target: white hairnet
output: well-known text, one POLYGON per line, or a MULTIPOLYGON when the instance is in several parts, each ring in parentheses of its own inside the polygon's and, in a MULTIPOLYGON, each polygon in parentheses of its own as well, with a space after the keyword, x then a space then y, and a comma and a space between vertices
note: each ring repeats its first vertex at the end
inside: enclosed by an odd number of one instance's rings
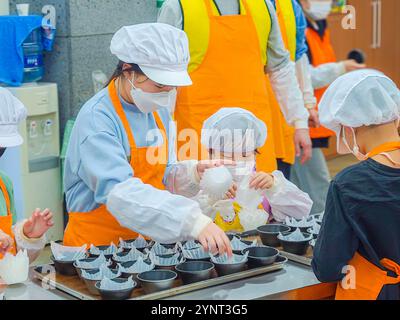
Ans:
POLYGON ((159 23, 146 23, 129 26, 125 26, 115 33, 112 39, 110 49, 112 53, 117 56, 119 60, 128 63, 137 64, 149 79, 163 85, 180 86, 185 86, 193 84, 187 71, 190 58, 188 39, 185 32, 167 24, 159 23))
POLYGON ((320 119, 322 125, 336 132, 338 139, 338 152, 348 154, 349 150, 341 144, 340 131, 342 126, 357 128, 362 126, 366 126, 383 124, 400 119, 400 92, 395 83, 381 72, 370 69, 362 70, 351 72, 340 77, 332 83, 323 96, 319 105, 320 119))
POLYGON ((27 115, 27 111, 25 107, 20 100, 17 99, 11 92, 4 88, 0 88, 0 147, 4 148, 17 146, 23 144, 23 139, 18 131, 18 126, 21 121, 25 119, 27 115))
POLYGON ((267 127, 264 122, 259 119, 252 113, 241 108, 222 108, 208 119, 204 122, 202 132, 201 143, 208 149, 226 152, 250 152, 264 145, 267 137, 267 127))

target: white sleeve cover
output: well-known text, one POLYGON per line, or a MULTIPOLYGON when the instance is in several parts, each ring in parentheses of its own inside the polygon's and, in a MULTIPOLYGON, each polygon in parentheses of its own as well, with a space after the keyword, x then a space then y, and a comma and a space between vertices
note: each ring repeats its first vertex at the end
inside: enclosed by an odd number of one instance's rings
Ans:
POLYGON ((211 219, 203 214, 197 202, 179 195, 174 195, 167 191, 158 189, 150 185, 144 183, 139 179, 135 178, 131 178, 123 182, 115 185, 109 194, 107 200, 107 207, 109 211, 117 220, 121 225, 127 228, 151 238, 156 241, 164 243, 172 243, 186 240, 197 239, 202 230, 211 222, 211 219))
POLYGON ((304 102, 305 106, 315 107, 317 104, 317 100, 314 94, 314 89, 312 83, 309 61, 307 55, 303 54, 301 58, 296 61, 296 74, 299 84, 301 90, 303 94, 304 102))
POLYGON ((186 161, 178 162, 172 165, 168 166, 166 171, 166 175, 164 179, 164 183, 168 191, 172 193, 181 195, 186 197, 191 198, 198 194, 200 190, 200 178, 197 173, 197 167, 198 161, 194 160, 188 160, 186 161))
POLYGON ((209 217, 214 221, 216 216, 217 211, 216 210, 213 206, 217 201, 216 200, 212 200, 209 196, 202 191, 201 191, 195 196, 191 198, 198 203, 204 215, 208 216, 209 217))
POLYGON ((313 87, 316 89, 320 89, 328 86, 340 76, 346 73, 345 65, 342 61, 337 63, 330 63, 322 64, 316 67, 310 65, 310 70, 312 81, 313 87))
POLYGON ((44 234, 41 238, 35 239, 28 239, 23 233, 23 227, 26 221, 26 219, 16 224, 13 228, 17 249, 18 251, 22 250, 26 250, 29 258, 30 263, 36 260, 45 246, 46 244, 46 237, 44 234))
POLYGON ((308 122, 309 114, 304 105, 304 101, 302 93, 299 87, 299 84, 296 77, 295 66, 294 62, 291 61, 278 70, 268 73, 272 86, 281 109, 288 124, 293 126, 297 129, 308 129, 308 122))
POLYGON ((286 179, 281 171, 274 171, 273 175, 275 179, 275 185, 270 189, 265 191, 265 195, 271 206, 273 217, 280 222, 284 221, 286 217, 293 217, 297 219, 300 219, 309 215, 312 208, 313 202, 307 193, 303 192, 295 185, 286 179))

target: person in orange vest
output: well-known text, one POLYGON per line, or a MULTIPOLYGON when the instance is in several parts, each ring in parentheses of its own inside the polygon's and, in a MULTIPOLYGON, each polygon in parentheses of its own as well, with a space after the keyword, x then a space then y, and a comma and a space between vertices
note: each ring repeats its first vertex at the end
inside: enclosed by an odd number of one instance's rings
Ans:
MULTIPOLYGON (((314 127, 319 126, 318 113, 316 107, 317 101, 314 95, 314 89, 312 85, 308 55, 308 48, 306 42, 305 34, 307 23, 304 13, 299 3, 295 0, 270 0, 275 7, 278 20, 285 46, 289 52, 291 61, 295 62, 296 68, 296 74, 304 99, 304 104, 310 115, 310 127, 314 127)), ((296 153, 294 141, 294 129, 286 123, 274 94, 271 89, 273 123, 270 129, 275 137, 284 136, 282 140, 275 139, 275 150, 278 161, 278 169, 283 172, 286 178, 290 180, 291 166, 295 163, 296 153)))
MULTIPOLYGON (((37 208, 29 219, 14 224, 16 216, 12 182, 4 173, 0 171, 0 260, 5 254, 10 253, 15 255, 17 251, 26 249, 31 262, 37 258, 46 243, 45 233, 53 226, 52 213, 49 209, 42 211, 37 208)), ((18 132, 18 123, 26 118, 26 110, 22 103, 6 89, 0 87, 0 158, 5 153, 7 148, 17 147, 23 142, 22 138, 18 132)))
POLYGON ((176 161, 176 129, 171 117, 171 109, 175 105, 177 88, 192 84, 187 68, 190 56, 187 36, 183 31, 166 24, 156 23, 147 23, 121 27, 112 38, 110 50, 120 61, 107 86, 86 103, 79 112, 69 142, 65 164, 64 182, 69 220, 64 236, 64 245, 71 246, 93 245, 98 246, 136 238, 141 234, 163 244, 197 239, 207 251, 232 254, 229 239, 221 229, 217 227, 209 217, 205 216, 197 203, 188 198, 188 194, 198 192, 201 177, 206 169, 223 164, 218 162, 176 161))
MULTIPOLYGON (((347 72, 364 68, 366 65, 360 64, 353 60, 349 60, 338 62, 337 61, 330 38, 330 34, 327 23, 327 19, 331 11, 332 5, 332 0, 299 0, 307 19, 306 41, 309 49, 308 53, 311 66, 311 74, 313 87, 315 88, 315 95, 319 102, 327 87, 338 77, 347 72)), ((309 193, 314 202, 312 214, 320 213, 324 211, 325 207, 326 196, 331 178, 322 149, 329 147, 329 138, 335 133, 321 126, 317 128, 310 128, 310 133, 313 145, 312 154, 312 158, 307 164, 301 164, 298 159, 292 168, 291 180, 302 190, 309 193)))
MULTIPOLYGON (((186 129, 195 129, 197 138, 200 139, 203 122, 222 107, 239 106, 251 112, 272 129, 273 118, 268 83, 269 80, 287 123, 294 127, 297 154, 304 162, 309 160, 311 150, 308 126, 309 113, 305 108, 302 94, 295 73, 295 67, 283 43, 278 20, 272 3, 268 0, 166 0, 161 10, 157 21, 172 25, 185 31, 188 36, 191 55, 189 71, 193 81, 193 87, 182 88, 179 93, 175 113, 178 130, 179 159, 208 158, 208 151, 200 146, 198 152, 186 155, 186 129)), ((271 134, 261 149, 257 162, 258 169, 267 172, 272 172, 277 169, 275 143, 281 142, 284 137, 271 134)))
POLYGON ((400 90, 392 80, 376 70, 366 69, 349 73, 337 79, 327 90, 320 103, 320 122, 335 133, 337 138, 337 149, 340 154, 352 154, 361 162, 343 170, 331 182, 321 229, 315 246, 312 267, 318 279, 323 282, 338 282, 336 300, 372 300, 381 299, 400 300, 400 214, 400 138, 399 134, 400 112, 400 90))

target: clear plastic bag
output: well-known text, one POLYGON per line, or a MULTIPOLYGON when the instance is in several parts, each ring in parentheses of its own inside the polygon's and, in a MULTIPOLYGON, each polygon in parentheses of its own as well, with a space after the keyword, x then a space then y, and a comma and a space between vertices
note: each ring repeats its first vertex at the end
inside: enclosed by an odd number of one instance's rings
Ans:
POLYGON ((20 283, 24 282, 28 279, 29 269, 29 258, 26 250, 20 250, 15 256, 7 252, 3 258, 4 259, 0 259, 0 277, 7 285, 11 285, 20 283))

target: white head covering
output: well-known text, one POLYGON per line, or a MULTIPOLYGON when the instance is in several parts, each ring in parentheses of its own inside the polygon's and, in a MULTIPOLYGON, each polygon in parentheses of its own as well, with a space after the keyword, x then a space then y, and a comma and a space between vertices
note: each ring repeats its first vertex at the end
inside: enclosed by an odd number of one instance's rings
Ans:
POLYGON ((201 143, 208 149, 225 152, 251 152, 264 145, 267 137, 267 128, 264 122, 259 119, 252 113, 241 108, 222 108, 208 119, 204 122, 202 132, 201 143))
POLYGON ((0 147, 5 148, 17 146, 23 144, 23 139, 18 131, 18 126, 20 122, 26 118, 27 111, 22 102, 17 99, 11 92, 4 88, 0 88, 0 147))
POLYGON ((187 71, 190 58, 188 39, 185 32, 169 25, 161 23, 146 23, 122 27, 112 38, 110 50, 121 61, 138 65, 148 78, 162 85, 179 86, 187 86, 193 84, 187 71))
POLYGON ((345 146, 340 138, 340 133, 342 126, 354 128, 365 126, 384 124, 400 119, 400 92, 395 83, 381 72, 370 69, 362 70, 351 72, 340 77, 335 81, 330 86, 323 96, 319 105, 320 119, 322 125, 334 131, 337 136, 337 144, 338 152, 343 154, 350 153, 349 149, 345 146))

